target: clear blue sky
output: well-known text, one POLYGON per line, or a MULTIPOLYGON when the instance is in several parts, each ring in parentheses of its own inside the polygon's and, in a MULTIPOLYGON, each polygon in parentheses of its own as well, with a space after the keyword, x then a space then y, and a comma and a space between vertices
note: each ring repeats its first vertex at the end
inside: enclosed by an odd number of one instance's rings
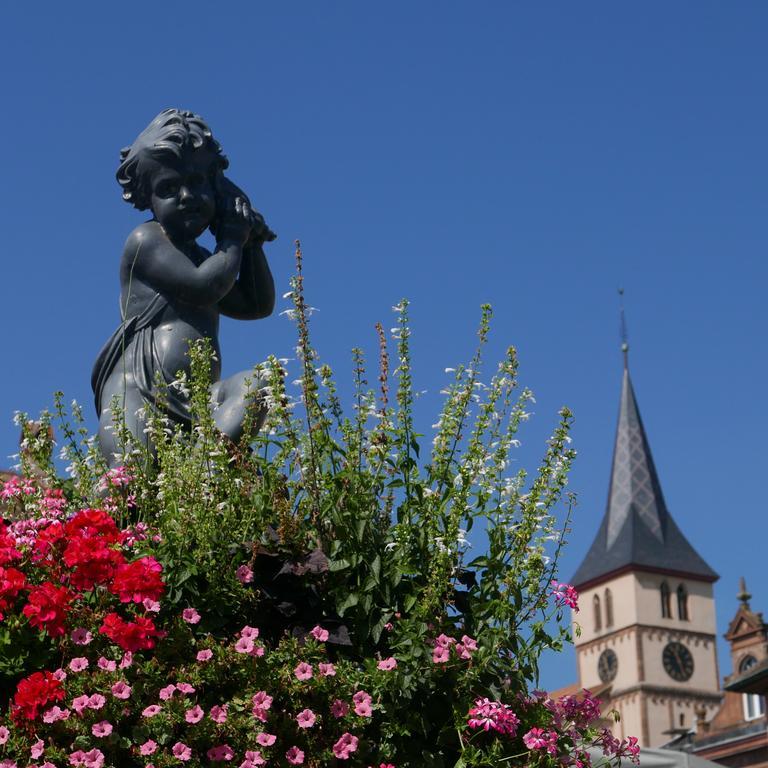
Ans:
MULTIPOLYGON (((581 500, 561 575, 570 576, 592 539, 604 509, 621 374, 616 288, 625 285, 634 382, 669 508, 694 545, 722 577, 717 586, 719 632, 735 610, 738 576, 746 575, 757 608, 768 608, 768 588, 760 562, 766 539, 766 303, 768 236, 767 4, 697 2, 672 3, 236 2, 49 3, 5 8, 0 39, 3 108, 0 204, 4 259, 0 297, 6 348, 0 392, 0 456, 16 451, 13 410, 40 411, 58 388, 92 409, 89 376, 94 356, 118 320, 117 268, 122 242, 142 216, 122 202, 114 177, 118 153, 161 108, 179 105, 207 118, 231 160, 231 172, 280 236, 268 252, 281 293, 292 271, 292 240, 303 240, 315 338, 325 359, 345 376, 352 345, 375 349, 374 322, 391 325, 390 306, 405 295, 413 302, 415 370, 425 429, 433 422, 445 368, 470 356, 481 302, 495 306, 494 355, 513 342, 522 354, 521 377, 537 394, 536 419, 526 427, 522 455, 533 464, 562 403, 575 410, 578 462, 571 481, 581 500)), ((258 323, 223 323, 224 374, 247 368, 270 353, 290 357, 294 330, 278 313, 258 323)), ((554 688, 575 678, 573 656, 547 659, 542 683, 554 688)))

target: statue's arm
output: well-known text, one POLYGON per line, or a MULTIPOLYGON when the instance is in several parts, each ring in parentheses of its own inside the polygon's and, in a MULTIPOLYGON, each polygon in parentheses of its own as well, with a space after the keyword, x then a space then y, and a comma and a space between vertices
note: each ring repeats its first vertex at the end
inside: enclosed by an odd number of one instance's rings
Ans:
POLYGON ((244 247, 239 277, 229 292, 219 303, 220 312, 236 319, 249 320, 267 317, 273 312, 275 303, 275 293, 274 280, 261 244, 253 243, 244 247))
POLYGON ((123 275, 133 276, 158 291, 191 304, 201 306, 216 304, 231 291, 241 266, 243 244, 236 238, 224 237, 219 240, 216 251, 199 265, 195 264, 170 241, 155 222, 149 222, 135 229, 129 237, 124 250, 123 275))

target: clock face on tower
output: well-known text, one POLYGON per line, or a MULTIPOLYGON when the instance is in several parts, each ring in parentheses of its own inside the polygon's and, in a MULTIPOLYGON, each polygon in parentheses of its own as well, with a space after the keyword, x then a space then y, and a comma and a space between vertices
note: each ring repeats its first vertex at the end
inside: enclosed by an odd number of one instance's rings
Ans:
POLYGON ((601 654, 598 661, 598 673, 600 678, 603 683, 609 683, 615 678, 618 670, 618 660, 614 651, 610 649, 606 649, 601 654))
POLYGON ((679 642, 670 642, 664 647, 662 659, 665 671, 675 680, 679 682, 685 682, 692 676, 694 669, 694 663, 692 655, 686 646, 679 642))

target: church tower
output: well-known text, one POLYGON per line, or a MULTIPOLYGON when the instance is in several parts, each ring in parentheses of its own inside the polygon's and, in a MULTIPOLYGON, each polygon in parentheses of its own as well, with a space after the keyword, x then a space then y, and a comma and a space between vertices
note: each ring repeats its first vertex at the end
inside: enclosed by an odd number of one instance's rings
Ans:
POLYGON ((642 747, 657 747, 671 740, 676 733, 689 730, 697 721, 697 712, 709 719, 717 709, 721 698, 715 643, 716 627, 713 585, 718 576, 692 547, 667 510, 630 378, 625 343, 622 389, 606 510, 595 540, 571 581, 580 593, 581 612, 573 618, 580 626, 580 637, 574 632, 580 685, 598 694, 604 703, 603 714, 615 708, 621 719, 610 726, 617 737, 637 736, 642 747))

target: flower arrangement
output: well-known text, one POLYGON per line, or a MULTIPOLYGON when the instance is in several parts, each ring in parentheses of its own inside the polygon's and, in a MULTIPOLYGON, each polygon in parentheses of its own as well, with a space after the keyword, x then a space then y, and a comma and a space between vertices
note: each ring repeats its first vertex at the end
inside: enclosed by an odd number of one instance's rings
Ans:
POLYGON ((637 758, 637 740, 615 740, 590 693, 554 700, 536 687, 538 657, 545 648, 559 648, 569 635, 561 623, 564 608, 578 608, 575 589, 556 580, 556 564, 571 511, 564 485, 574 453, 569 444, 570 412, 564 410, 536 474, 506 472, 532 395, 525 389, 515 398, 517 363, 513 349, 485 384, 481 379, 482 349, 489 330, 490 308, 482 310, 479 351, 469 365, 453 371, 428 462, 422 463, 414 425, 407 303, 396 305, 396 371, 390 372, 387 334, 379 327, 378 393, 368 388, 362 352, 354 351, 354 413, 345 417, 332 375, 310 344, 299 251, 290 295, 299 338, 300 396, 289 396, 283 364, 274 358, 264 363, 270 412, 265 430, 250 445, 229 445, 213 428, 208 399, 209 349, 191 348, 194 376, 177 384, 189 388, 198 425, 188 434, 154 411, 147 415, 157 455, 150 456, 115 424, 125 447, 123 466, 108 470, 74 409, 72 428, 59 397, 56 404, 72 479, 62 480, 54 472, 49 414, 35 431, 23 417, 22 473, 0 489, 7 510, 0 537, 0 768, 136 766, 151 768, 211 765, 403 768, 407 766, 590 765, 589 746, 597 746, 608 759, 637 758), (466 533, 477 523, 483 525, 486 551, 470 560, 466 533))

